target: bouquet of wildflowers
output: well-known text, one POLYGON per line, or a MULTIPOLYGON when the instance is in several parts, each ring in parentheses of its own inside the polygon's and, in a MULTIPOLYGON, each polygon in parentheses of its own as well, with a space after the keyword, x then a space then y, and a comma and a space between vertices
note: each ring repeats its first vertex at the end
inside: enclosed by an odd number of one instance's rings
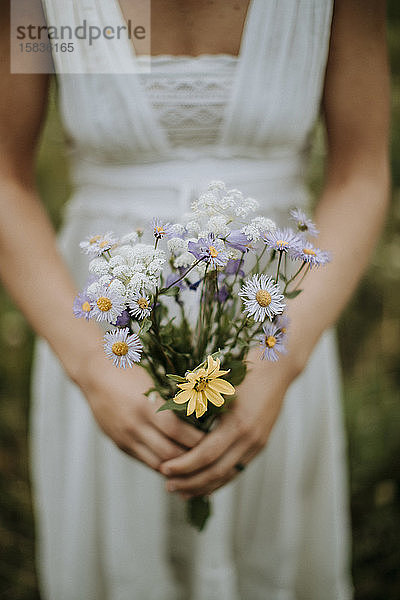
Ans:
MULTIPOLYGON (((158 392, 165 401, 160 410, 175 410, 182 419, 207 432, 216 418, 234 400, 235 388, 246 375, 246 357, 251 345, 258 342, 261 360, 277 361, 285 349, 285 341, 288 334, 288 320, 285 315, 285 300, 299 294, 301 282, 308 270, 329 262, 329 255, 312 244, 307 237, 319 234, 314 225, 300 209, 293 209, 290 214, 297 228, 279 229, 272 220, 256 214, 258 203, 235 189, 227 189, 223 182, 211 182, 206 191, 194 202, 184 223, 168 223, 155 219, 147 231, 137 230, 118 239, 111 233, 94 235, 80 243, 82 251, 92 257, 89 266, 90 278, 86 287, 74 300, 75 316, 100 321, 112 328, 104 333, 104 351, 117 367, 127 368, 138 362, 151 374, 154 385, 147 393, 158 392)), ((198 529, 202 529, 210 512, 209 498, 193 498, 188 501, 188 518, 198 529)))

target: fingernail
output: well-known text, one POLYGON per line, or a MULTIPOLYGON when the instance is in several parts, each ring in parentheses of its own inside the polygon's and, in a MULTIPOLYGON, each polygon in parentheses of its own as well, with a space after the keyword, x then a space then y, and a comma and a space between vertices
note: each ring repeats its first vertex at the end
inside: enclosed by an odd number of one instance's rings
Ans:
POLYGON ((161 472, 166 475, 170 475, 171 473, 171 469, 167 466, 161 466, 161 472))
POLYGON ((167 485, 167 491, 172 492, 173 492, 177 489, 176 488, 175 484, 168 482, 167 485))

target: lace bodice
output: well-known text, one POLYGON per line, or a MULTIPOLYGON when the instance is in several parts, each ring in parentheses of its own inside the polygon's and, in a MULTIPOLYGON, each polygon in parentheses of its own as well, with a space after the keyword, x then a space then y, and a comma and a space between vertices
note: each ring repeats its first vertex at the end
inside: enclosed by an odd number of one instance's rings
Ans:
MULTIPOLYGON (((234 56, 223 54, 216 55, 202 55, 195 57, 164 55, 152 57, 151 61, 152 67, 150 73, 141 73, 140 77, 151 106, 172 147, 208 146, 216 143, 220 136, 225 111, 230 95, 238 59, 234 56)), ((146 60, 143 56, 137 60, 146 60)))

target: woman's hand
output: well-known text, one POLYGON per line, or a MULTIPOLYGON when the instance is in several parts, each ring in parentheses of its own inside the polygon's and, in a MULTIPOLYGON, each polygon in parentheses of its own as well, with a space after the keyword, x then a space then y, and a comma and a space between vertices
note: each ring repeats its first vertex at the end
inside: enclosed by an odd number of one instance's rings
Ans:
POLYGON ((234 466, 238 463, 247 464, 257 455, 266 444, 273 426, 279 414, 287 388, 294 377, 284 356, 277 364, 259 360, 259 350, 255 349, 249 353, 248 362, 249 371, 241 385, 237 389, 237 396, 231 408, 220 417, 218 424, 200 443, 183 455, 163 463, 160 469, 162 473, 168 477, 167 490, 180 492, 183 497, 208 495, 234 478, 239 472, 234 466))
POLYGON ((81 381, 77 381, 85 395, 99 425, 120 449, 157 471, 162 462, 181 456, 188 448, 192 448, 203 438, 204 433, 183 422, 171 411, 156 412, 162 401, 159 396, 153 402, 143 394, 153 386, 152 379, 142 367, 138 366, 126 370, 118 369, 100 353, 96 353, 82 375, 81 381))

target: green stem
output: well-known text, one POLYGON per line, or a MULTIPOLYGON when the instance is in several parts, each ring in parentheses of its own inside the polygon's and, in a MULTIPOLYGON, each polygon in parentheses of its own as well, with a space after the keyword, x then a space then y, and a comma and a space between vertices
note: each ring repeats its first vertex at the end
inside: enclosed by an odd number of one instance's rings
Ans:
POLYGON ((303 269, 306 263, 304 262, 303 262, 299 269, 296 272, 286 283, 283 293, 284 293, 287 291, 287 287, 289 286, 291 282, 293 282, 303 269))
POLYGON ((276 275, 275 278, 276 283, 278 283, 279 279, 279 274, 282 257, 283 251, 281 250, 279 250, 279 257, 277 265, 276 275))
POLYGON ((195 263, 193 263, 185 273, 175 281, 168 286, 164 288, 163 288, 159 291, 159 295, 164 293, 172 287, 176 286, 176 284, 186 277, 188 273, 192 270, 200 263, 202 259, 198 259, 195 263))

